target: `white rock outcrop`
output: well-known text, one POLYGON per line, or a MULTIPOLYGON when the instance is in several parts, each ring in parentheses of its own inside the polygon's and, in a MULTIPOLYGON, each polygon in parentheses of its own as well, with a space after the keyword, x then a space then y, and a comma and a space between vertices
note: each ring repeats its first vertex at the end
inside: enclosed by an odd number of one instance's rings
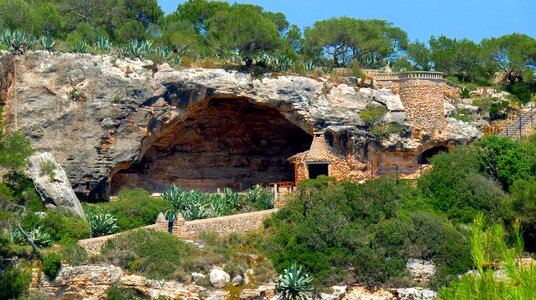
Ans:
POLYGON ((46 152, 33 154, 28 160, 29 162, 29 173, 34 183, 36 190, 45 204, 52 205, 61 209, 78 215, 83 218, 86 218, 80 202, 72 188, 69 180, 62 166, 57 163, 53 154, 46 152))

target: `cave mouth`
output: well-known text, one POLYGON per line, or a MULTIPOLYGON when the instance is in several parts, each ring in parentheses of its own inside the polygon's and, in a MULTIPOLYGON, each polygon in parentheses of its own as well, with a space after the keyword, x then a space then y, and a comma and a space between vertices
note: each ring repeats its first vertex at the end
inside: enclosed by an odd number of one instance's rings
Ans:
POLYGON ((434 156, 440 153, 445 152, 449 152, 449 149, 445 146, 436 146, 438 147, 434 147, 422 152, 419 160, 420 162, 420 164, 430 164, 430 159, 434 156))
POLYGON ((265 185, 279 182, 294 181, 294 167, 287 160, 290 156, 308 150, 312 141, 311 135, 289 121, 276 109, 268 106, 252 103, 246 99, 231 99, 212 99, 201 104, 183 121, 164 129, 161 135, 146 152, 140 162, 133 164, 128 168, 119 171, 112 176, 110 186, 111 194, 116 195, 121 188, 143 188, 152 193, 159 193, 168 189, 171 183, 183 188, 211 192, 228 187, 239 192, 258 184, 265 185))

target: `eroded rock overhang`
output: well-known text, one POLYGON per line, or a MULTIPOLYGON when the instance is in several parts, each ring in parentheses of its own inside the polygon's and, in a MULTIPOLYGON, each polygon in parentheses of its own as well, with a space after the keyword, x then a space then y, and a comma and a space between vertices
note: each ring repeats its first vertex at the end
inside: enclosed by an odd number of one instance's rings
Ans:
MULTIPOLYGON (((469 125, 448 121, 443 134, 424 133, 406 123, 406 110, 399 96, 386 89, 380 90, 333 83, 324 79, 316 79, 300 76, 280 76, 256 78, 249 74, 218 69, 187 69, 176 71, 162 64, 156 73, 150 62, 122 60, 107 56, 95 56, 83 54, 51 54, 44 52, 34 52, 14 59, 16 77, 8 95, 3 95, 2 102, 9 106, 9 120, 11 128, 20 130, 30 136, 34 148, 51 152, 65 169, 78 196, 84 199, 102 199, 110 196, 111 180, 120 171, 145 164, 144 159, 155 159, 178 144, 169 142, 164 147, 163 140, 186 130, 188 119, 205 114, 212 101, 219 101, 223 105, 238 103, 239 110, 247 107, 260 109, 272 117, 265 120, 266 128, 273 127, 278 130, 265 130, 268 137, 276 133, 286 133, 276 137, 301 136, 303 140, 315 130, 324 130, 331 141, 330 145, 337 154, 362 167, 369 151, 396 151, 415 156, 428 145, 440 145, 471 141, 478 137, 479 132, 469 125), (389 122, 395 122, 406 128, 403 132, 379 141, 371 136, 359 113, 371 105, 382 105, 388 109, 384 118, 389 122), (277 120, 275 128, 268 120, 277 120), (162 151, 155 155, 157 147, 162 151)), ((221 119, 222 132, 217 137, 225 137, 222 133, 233 133, 232 127, 237 125, 221 119)), ((214 127, 205 116, 202 122, 194 122, 193 131, 201 130, 202 125, 214 127)), ((280 151, 278 160, 291 152, 300 151, 303 145, 280 151)), ((257 142, 262 144, 263 138, 252 138, 252 150, 257 142)), ((262 128, 261 119, 255 118, 258 122, 252 128, 262 128)), ((5 62, 10 56, 3 53, 0 59, 5 62)), ((223 112, 230 113, 234 109, 226 108, 223 112)), ((191 146, 184 144, 177 151, 191 146)), ((250 155, 246 150, 241 155, 250 155)))

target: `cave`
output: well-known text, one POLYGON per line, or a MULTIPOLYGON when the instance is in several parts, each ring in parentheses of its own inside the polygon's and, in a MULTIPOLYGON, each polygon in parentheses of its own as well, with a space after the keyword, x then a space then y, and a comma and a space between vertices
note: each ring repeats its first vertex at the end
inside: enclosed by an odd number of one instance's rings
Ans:
POLYGON ((121 189, 139 187, 154 193, 162 192, 168 189, 171 183, 183 188, 212 192, 225 188, 241 191, 258 184, 265 185, 281 182, 294 181, 294 168, 287 160, 291 156, 309 149, 312 141, 312 136, 288 120, 276 108, 253 103, 246 99, 212 99, 197 105, 182 121, 163 129, 161 134, 147 150, 140 161, 112 175, 109 187, 113 196, 121 189))
POLYGON ((420 158, 419 157, 420 164, 430 164, 430 159, 434 156, 442 152, 448 152, 449 150, 447 147, 443 146, 438 146, 429 149, 422 152, 420 158))

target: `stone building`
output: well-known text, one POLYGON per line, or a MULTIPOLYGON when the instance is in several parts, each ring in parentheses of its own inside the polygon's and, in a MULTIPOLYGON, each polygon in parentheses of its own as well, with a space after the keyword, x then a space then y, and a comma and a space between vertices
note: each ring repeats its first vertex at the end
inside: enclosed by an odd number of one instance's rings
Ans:
POLYGON ((310 149, 301 153, 299 153, 289 158, 289 161, 294 165, 295 179, 296 184, 305 179, 314 179, 322 175, 343 179, 347 177, 351 170, 351 168, 344 157, 336 154, 332 148, 328 145, 322 132, 316 131, 314 134, 310 149))

